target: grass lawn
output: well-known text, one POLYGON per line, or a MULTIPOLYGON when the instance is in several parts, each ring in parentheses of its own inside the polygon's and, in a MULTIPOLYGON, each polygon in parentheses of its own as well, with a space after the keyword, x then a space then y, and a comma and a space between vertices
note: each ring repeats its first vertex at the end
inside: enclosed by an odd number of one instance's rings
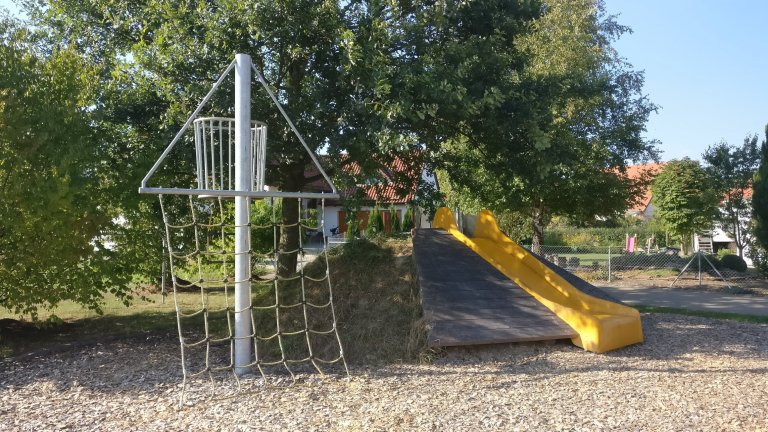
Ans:
POLYGON ((704 311, 691 310, 682 308, 674 308, 654 306, 644 305, 634 305, 632 306, 641 312, 654 313, 661 313, 709 318, 724 319, 750 323, 768 324, 768 317, 764 316, 746 315, 742 314, 704 311))

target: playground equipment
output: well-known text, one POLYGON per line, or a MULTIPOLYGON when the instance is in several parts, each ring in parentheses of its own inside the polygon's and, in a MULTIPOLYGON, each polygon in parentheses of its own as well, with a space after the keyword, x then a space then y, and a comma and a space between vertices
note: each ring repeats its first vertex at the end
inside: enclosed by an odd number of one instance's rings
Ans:
POLYGON ((159 195, 165 228, 164 244, 168 250, 181 349, 182 368, 185 386, 189 377, 220 370, 231 370, 237 378, 257 368, 266 382, 265 367, 280 366, 293 376, 292 364, 309 363, 322 374, 321 364, 342 363, 346 372, 346 363, 338 334, 327 255, 327 246, 322 219, 313 227, 302 222, 301 212, 307 199, 317 200, 324 209, 326 198, 339 198, 336 188, 260 73, 246 54, 237 54, 141 182, 140 193, 159 195), (267 124, 251 120, 251 75, 252 71, 331 189, 333 193, 315 193, 265 190, 267 142, 267 124), (152 187, 147 184, 193 123, 196 185, 190 188, 152 187), (321 258, 325 261, 324 275, 314 276, 305 273, 306 258, 300 234, 298 249, 291 251, 277 250, 277 231, 283 228, 314 230, 323 234, 321 258), (273 209, 271 224, 257 226, 251 223, 251 199, 269 199, 272 204, 278 199, 298 201, 299 221, 291 225, 281 224, 273 209), (227 76, 234 69, 235 118, 197 117, 227 76), (260 255, 251 249, 251 236, 257 229, 273 233, 274 244, 271 253, 260 255), (298 273, 292 276, 278 275, 277 262, 283 254, 298 254, 298 273), (320 358, 315 338, 329 335, 338 355, 334 358, 320 358), (191 308, 182 304, 179 293, 191 289, 198 289, 201 295, 200 305, 191 308), (198 348, 204 350, 198 371, 190 371, 188 351, 198 348), (324 284, 326 296, 320 301, 309 298, 308 284, 324 284), (292 310, 301 310, 298 328, 286 328, 285 316, 292 310), (270 286, 272 290, 272 301, 254 306, 253 299, 270 286), (304 345, 301 358, 291 358, 286 348, 289 338, 294 338, 290 346, 304 345), (268 278, 261 279, 251 274, 257 263, 266 263, 268 278), (223 334, 215 335, 217 325, 212 325, 211 318, 219 315, 226 324, 223 334), (189 332, 183 323, 202 317, 198 332, 189 332), (181 283, 183 270, 196 276, 191 283, 181 283), (223 304, 216 306, 211 301, 214 296, 223 297, 223 304), (274 322, 267 328, 257 328, 257 323, 274 322), (286 299, 287 292, 294 293, 297 298, 286 299), (216 356, 224 346, 227 355, 216 356), (268 358, 271 352, 278 352, 275 358, 268 358), (219 357, 228 357, 218 366, 219 357))
POLYGON ((581 291, 537 257, 514 242, 501 232, 492 213, 486 209, 479 214, 473 237, 469 238, 460 231, 449 209, 441 207, 434 218, 433 227, 444 229, 508 277, 575 330, 579 335, 571 340, 576 345, 589 351, 601 353, 644 341, 639 313, 636 309, 589 295, 581 291))

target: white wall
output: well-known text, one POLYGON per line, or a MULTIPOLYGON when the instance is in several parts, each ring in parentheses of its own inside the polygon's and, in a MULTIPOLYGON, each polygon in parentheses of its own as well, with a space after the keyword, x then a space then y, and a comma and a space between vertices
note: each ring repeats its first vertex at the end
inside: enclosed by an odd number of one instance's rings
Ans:
MULTIPOLYGON (((344 209, 340 206, 326 206, 323 216, 324 229, 326 236, 331 235, 330 229, 339 227, 340 223, 338 216, 338 213, 344 209)), ((394 206, 396 211, 399 211, 399 216, 402 222, 403 213, 407 210, 408 206, 404 204, 397 204, 394 206)), ((359 211, 370 211, 374 208, 371 206, 364 206, 359 209, 359 211)), ((389 205, 380 206, 380 210, 389 210, 389 205)))

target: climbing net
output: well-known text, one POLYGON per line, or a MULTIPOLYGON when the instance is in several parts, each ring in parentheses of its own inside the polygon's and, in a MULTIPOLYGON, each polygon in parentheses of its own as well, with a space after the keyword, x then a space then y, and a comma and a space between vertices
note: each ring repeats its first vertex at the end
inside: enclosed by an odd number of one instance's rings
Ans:
MULTIPOLYGON (((308 372, 313 369, 322 374, 331 369, 338 373, 349 374, 339 336, 329 268, 328 249, 322 216, 314 224, 306 216, 304 206, 315 202, 304 198, 271 199, 254 203, 264 220, 264 213, 271 213, 271 222, 258 224, 253 209, 249 223, 251 268, 249 279, 251 287, 249 304, 243 309, 235 309, 234 294, 235 277, 234 266, 235 255, 234 232, 239 226, 234 223, 234 203, 224 198, 205 199, 182 195, 159 195, 165 230, 181 350, 181 360, 183 377, 182 400, 188 379, 207 374, 212 378, 215 372, 230 371, 240 385, 240 378, 235 371, 235 339, 247 339, 253 344, 252 357, 244 367, 257 370, 264 383, 295 383, 297 372, 308 372), (245 336, 235 336, 232 319, 239 313, 250 314, 252 333, 245 336), (298 222, 288 223, 278 218, 278 206, 291 204, 290 200, 297 204, 298 222), (280 233, 296 229, 298 236, 298 247, 291 250, 279 250, 280 233), (290 272, 279 271, 280 266, 291 268, 290 272)), ((326 206, 322 198, 320 216, 326 206)))

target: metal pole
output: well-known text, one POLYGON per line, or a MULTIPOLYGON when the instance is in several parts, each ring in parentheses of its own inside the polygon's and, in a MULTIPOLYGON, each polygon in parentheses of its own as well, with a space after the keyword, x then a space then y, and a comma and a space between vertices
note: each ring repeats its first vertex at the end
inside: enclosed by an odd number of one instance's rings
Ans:
POLYGON ((701 251, 699 251, 697 252, 698 260, 698 282, 699 288, 701 288, 702 282, 702 277, 701 258, 701 251))
MULTIPOLYGON (((252 328, 251 324, 250 249, 250 229, 248 225, 250 216, 250 198, 246 196, 235 196, 235 203, 235 342, 235 354, 234 365, 236 374, 241 375, 248 372, 247 364, 251 363, 252 328)), ((251 162, 250 128, 251 120, 250 107, 251 85, 251 56, 244 54, 236 54, 235 60, 235 191, 251 191, 252 186, 251 175, 251 162)))
POLYGON ((611 274, 611 248, 609 245, 608 250, 608 282, 611 282, 612 275, 611 274))
POLYGON ((165 238, 163 238, 162 243, 162 253, 161 276, 161 291, 162 303, 164 306, 167 293, 166 292, 166 249, 165 238))

